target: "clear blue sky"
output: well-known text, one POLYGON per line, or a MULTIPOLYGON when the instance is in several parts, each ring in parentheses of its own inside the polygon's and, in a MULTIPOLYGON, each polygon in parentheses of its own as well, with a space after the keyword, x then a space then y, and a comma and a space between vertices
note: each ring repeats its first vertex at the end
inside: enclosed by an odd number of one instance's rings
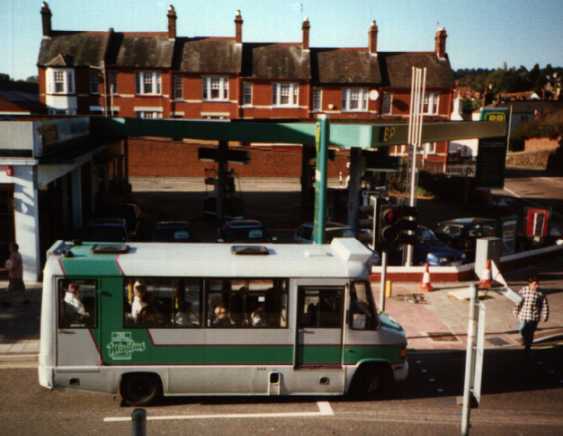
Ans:
MULTIPOLYGON (((209 35, 234 35, 234 11, 240 8, 244 19, 243 39, 247 41, 299 41, 301 37, 301 20, 307 15, 311 22, 311 46, 367 46, 367 31, 372 18, 376 18, 379 28, 378 46, 381 51, 419 51, 432 50, 437 23, 446 27, 448 32, 447 48, 453 68, 500 67, 505 61, 510 67, 523 65, 529 68, 535 64, 563 66, 563 0, 295 0, 174 0, 178 16, 178 34, 182 36, 209 35)), ((166 31, 166 13, 169 2, 160 0, 51 0, 49 4, 53 13, 53 28, 57 30, 106 30, 112 26, 118 31, 166 31)), ((41 37, 40 0, 0 0, 0 71, 19 79, 37 74, 35 64, 41 37)))

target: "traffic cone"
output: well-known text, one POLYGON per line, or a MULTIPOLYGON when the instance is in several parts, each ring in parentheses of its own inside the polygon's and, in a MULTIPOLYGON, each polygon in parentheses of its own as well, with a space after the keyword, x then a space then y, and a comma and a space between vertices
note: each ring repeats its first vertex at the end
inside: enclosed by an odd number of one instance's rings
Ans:
POLYGON ((430 276, 429 267, 428 263, 425 263, 424 268, 424 270, 421 283, 420 284, 420 289, 426 292, 428 292, 432 291, 431 277, 430 276))
POLYGON ((479 283, 479 288, 484 289, 490 289, 492 286, 492 279, 491 264, 491 260, 489 259, 488 258, 485 264, 485 269, 483 273, 482 278, 479 283))

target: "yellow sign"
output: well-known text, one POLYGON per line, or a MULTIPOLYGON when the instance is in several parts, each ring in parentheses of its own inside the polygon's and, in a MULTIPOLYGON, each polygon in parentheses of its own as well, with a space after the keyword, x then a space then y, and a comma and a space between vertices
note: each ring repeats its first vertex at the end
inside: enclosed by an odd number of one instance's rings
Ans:
POLYGON ((485 115, 485 121, 498 122, 505 122, 506 118, 506 114, 503 112, 487 112, 485 115))
POLYGON ((316 152, 319 153, 320 147, 320 122, 316 122, 315 129, 315 140, 316 152))

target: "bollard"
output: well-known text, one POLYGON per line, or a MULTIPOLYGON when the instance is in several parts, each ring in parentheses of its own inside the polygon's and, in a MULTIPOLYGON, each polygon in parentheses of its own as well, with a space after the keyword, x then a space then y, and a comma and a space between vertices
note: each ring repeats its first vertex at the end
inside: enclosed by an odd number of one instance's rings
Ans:
POLYGON ((132 421, 132 436, 146 436, 146 411, 141 408, 137 408, 133 410, 131 417, 132 421))

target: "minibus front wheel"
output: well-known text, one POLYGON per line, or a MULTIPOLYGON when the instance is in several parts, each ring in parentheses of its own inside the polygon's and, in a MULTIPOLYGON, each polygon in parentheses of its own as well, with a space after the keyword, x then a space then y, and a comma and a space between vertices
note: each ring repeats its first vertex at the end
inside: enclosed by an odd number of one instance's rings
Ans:
POLYGON ((370 399, 382 397, 387 394, 393 377, 391 369, 388 365, 381 363, 367 363, 360 366, 357 370, 352 380, 349 392, 353 397, 363 399, 370 399))
POLYGON ((153 403, 162 397, 162 383, 160 378, 157 374, 151 373, 131 373, 123 375, 120 387, 120 392, 123 399, 126 404, 132 406, 145 406, 153 403))

